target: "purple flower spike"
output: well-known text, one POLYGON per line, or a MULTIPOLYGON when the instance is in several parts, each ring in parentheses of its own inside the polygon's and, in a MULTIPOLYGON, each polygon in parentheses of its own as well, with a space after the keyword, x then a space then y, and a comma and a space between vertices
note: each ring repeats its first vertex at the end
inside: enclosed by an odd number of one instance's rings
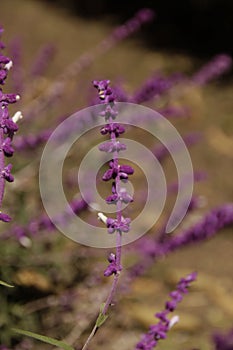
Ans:
MULTIPOLYGON (((119 164, 119 151, 126 149, 126 145, 117 140, 117 137, 125 131, 124 127, 114 122, 117 112, 116 110, 115 95, 109 86, 110 82, 109 80, 93 81, 94 86, 98 89, 99 98, 103 103, 107 104, 101 114, 101 115, 105 117, 107 124, 101 128, 101 134, 103 135, 110 134, 110 141, 102 143, 99 147, 100 151, 112 152, 112 159, 109 163, 109 169, 104 174, 102 178, 105 181, 112 179, 114 180, 112 184, 112 194, 106 198, 106 202, 109 204, 116 204, 116 219, 106 217, 103 213, 99 212, 98 217, 107 227, 108 233, 111 234, 115 233, 116 241, 116 256, 112 252, 108 258, 109 264, 104 272, 104 276, 109 276, 114 275, 114 278, 109 296, 100 315, 105 316, 109 307, 111 304, 115 293, 119 275, 119 273, 122 269, 121 263, 122 241, 122 233, 128 232, 130 228, 130 218, 124 218, 122 214, 122 202, 128 203, 132 201, 132 197, 127 193, 125 189, 121 188, 121 180, 127 180, 128 176, 133 173, 133 169, 128 166, 119 164)), ((130 23, 128 23, 129 28, 127 29, 133 31, 138 26, 140 26, 140 20, 135 19, 130 23)))
POLYGON ((53 59, 56 52, 56 48, 51 44, 46 44, 45 46, 41 48, 33 64, 31 69, 31 73, 32 77, 36 77, 43 76, 48 65, 53 59))
POLYGON ((220 54, 220 55, 215 56, 212 60, 205 65, 192 77, 192 81, 198 85, 202 85, 207 83, 212 80, 217 78, 231 69, 232 65, 232 58, 228 55, 224 54, 220 54))
MULTIPOLYGON (((3 93, 2 87, 0 90, 0 210, 1 208, 4 195, 5 187, 5 181, 12 182, 15 180, 11 173, 12 164, 5 166, 5 161, 4 156, 10 157, 14 154, 14 150, 11 143, 15 133, 18 129, 16 122, 22 117, 22 113, 18 111, 11 119, 9 114, 8 105, 17 102, 19 99, 19 95, 12 93, 3 93)), ((10 58, 4 55, 0 51, 0 85, 4 85, 9 71, 13 64, 10 58)), ((8 223, 11 219, 8 215, 0 212, 0 220, 8 223)), ((0 50, 4 49, 4 44, 0 43, 0 50)), ((0 26, 0 37, 3 30, 0 26)))
POLYGON ((195 280, 197 274, 194 272, 181 279, 177 285, 176 290, 170 293, 171 300, 167 301, 165 305, 165 310, 154 315, 160 320, 157 324, 150 326, 149 331, 143 335, 141 340, 136 346, 135 350, 151 350, 157 346, 157 342, 161 339, 165 339, 169 330, 178 320, 178 316, 174 316, 171 320, 167 317, 169 313, 174 311, 177 305, 182 299, 184 293, 187 293, 188 288, 191 282, 195 280))

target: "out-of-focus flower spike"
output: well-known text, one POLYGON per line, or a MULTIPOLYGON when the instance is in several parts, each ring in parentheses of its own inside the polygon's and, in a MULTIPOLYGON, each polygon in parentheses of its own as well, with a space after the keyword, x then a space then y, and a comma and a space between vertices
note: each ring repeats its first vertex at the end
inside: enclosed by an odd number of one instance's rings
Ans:
POLYGON ((232 68, 232 57, 226 54, 221 54, 216 56, 206 64, 198 71, 195 73, 191 79, 194 83, 199 85, 203 85, 213 80, 226 73, 232 68))
POLYGON ((165 309, 161 312, 157 313, 155 316, 159 319, 158 323, 149 327, 149 331, 143 335, 140 342, 136 345, 135 350, 151 350, 155 348, 157 344, 160 339, 165 339, 169 330, 179 321, 179 316, 174 316, 169 320, 168 316, 170 312, 173 312, 176 308, 178 303, 182 300, 183 294, 186 294, 191 282, 193 282, 196 278, 196 273, 192 273, 187 276, 179 281, 176 287, 176 290, 170 293, 171 299, 165 303, 165 309), (179 298, 176 297, 177 293, 181 297, 179 298))

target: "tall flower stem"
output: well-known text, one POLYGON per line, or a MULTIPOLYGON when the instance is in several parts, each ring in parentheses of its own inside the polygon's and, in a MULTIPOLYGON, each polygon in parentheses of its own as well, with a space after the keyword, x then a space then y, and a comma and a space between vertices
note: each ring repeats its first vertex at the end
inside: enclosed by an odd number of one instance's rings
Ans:
MULTIPOLYGON (((1 176, 0 177, 0 208, 2 207, 2 203, 4 194, 5 183, 5 179, 1 176)), ((1 170, 4 169, 4 154, 1 148, 0 151, 0 168, 1 170)), ((2 145, 4 141, 4 135, 2 127, 0 130, 0 145, 2 145)))
MULTIPOLYGON (((19 99, 19 95, 10 93, 4 93, 1 86, 4 86, 6 80, 8 76, 9 71, 13 65, 13 63, 10 58, 2 54, 2 49, 5 47, 3 43, 0 42, 0 221, 8 222, 12 219, 8 215, 1 212, 1 210, 3 199, 5 187, 5 181, 11 182, 15 181, 13 175, 11 174, 12 164, 5 165, 5 157, 11 157, 14 152, 12 145, 12 140, 18 128, 17 124, 18 120, 22 118, 21 112, 16 112, 12 119, 9 114, 8 105, 14 103, 19 99)), ((3 29, 0 25, 0 38, 3 31, 3 29)))
POLYGON ((108 218, 102 213, 98 214, 100 219, 107 225, 109 235, 110 234, 116 233, 116 254, 110 253, 108 260, 110 263, 104 273, 106 277, 114 275, 111 287, 106 301, 101 308, 98 317, 90 334, 82 349, 85 350, 101 325, 106 321, 108 309, 111 305, 115 295, 119 279, 120 272, 122 269, 121 263, 122 247, 122 233, 129 231, 130 218, 124 218, 122 214, 122 202, 127 203, 132 202, 132 197, 127 192, 125 188, 121 187, 121 180, 127 181, 128 175, 133 174, 134 170, 129 165, 119 165, 119 151, 127 149, 125 145, 117 140, 118 136, 125 131, 123 127, 113 121, 118 113, 115 108, 115 97, 112 90, 109 86, 110 82, 109 80, 105 80, 101 81, 94 81, 93 84, 97 88, 101 102, 105 104, 103 112, 101 112, 101 116, 105 117, 106 125, 100 129, 102 135, 110 134, 110 141, 105 142, 99 146, 99 150, 113 154, 112 159, 109 163, 109 168, 102 177, 103 181, 113 180, 112 185, 112 194, 105 199, 108 204, 116 204, 116 219, 108 218))

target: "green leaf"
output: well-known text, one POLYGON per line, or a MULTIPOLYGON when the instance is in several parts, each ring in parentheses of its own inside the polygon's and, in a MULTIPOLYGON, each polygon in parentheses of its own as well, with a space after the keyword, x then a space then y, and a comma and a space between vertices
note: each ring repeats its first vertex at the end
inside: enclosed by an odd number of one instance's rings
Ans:
POLYGON ((100 306, 100 311, 98 317, 96 321, 96 325, 98 328, 107 320, 108 316, 108 315, 103 314, 104 306, 105 308, 105 303, 102 303, 100 306))
POLYGON ((45 336, 35 333, 28 331, 13 328, 12 331, 13 331, 19 334, 27 336, 46 343, 49 344, 59 347, 65 350, 75 350, 73 347, 61 341, 45 336))
POLYGON ((11 288, 14 288, 14 286, 7 283, 1 280, 0 281, 0 285, 11 288))
POLYGON ((103 323, 107 320, 108 316, 108 315, 101 314, 103 313, 101 311, 96 321, 96 326, 99 328, 102 324, 103 326, 103 323))
POLYGON ((100 313, 102 313, 104 309, 106 303, 101 303, 100 308, 100 313))

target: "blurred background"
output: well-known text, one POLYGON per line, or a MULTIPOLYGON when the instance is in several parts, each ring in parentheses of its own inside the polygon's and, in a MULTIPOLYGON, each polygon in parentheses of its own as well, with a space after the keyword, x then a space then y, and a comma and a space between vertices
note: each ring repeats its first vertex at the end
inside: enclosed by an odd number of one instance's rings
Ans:
POLYGON ((144 44, 148 44, 152 47, 178 51, 178 50, 198 56, 207 56, 210 54, 214 54, 218 51, 222 51, 232 53, 232 46, 230 38, 233 32, 232 16, 233 6, 231 0, 203 0, 187 0, 189 1, 182 0, 176 3, 169 1, 137 0, 133 2, 128 1, 123 3, 119 1, 111 2, 104 0, 99 0, 94 2, 90 0, 85 2, 72 0, 70 1, 56 0, 44 1, 69 10, 69 11, 85 18, 94 18, 105 19, 111 17, 111 19, 117 23, 128 18, 135 12, 141 8, 146 7, 153 9, 158 15, 157 20, 151 25, 149 29, 145 29, 142 34, 144 44))
MULTIPOLYGON (((113 85, 120 86, 126 94, 132 96, 144 82, 155 74, 162 74, 165 78, 178 73, 189 79, 218 54, 232 55, 233 14, 233 2, 229 0, 136 1, 132 2, 61 0, 1 0, 0 21, 5 31, 2 39, 6 45, 7 54, 15 57, 15 69, 10 72, 4 91, 21 93, 21 101, 11 108, 13 112, 21 109, 26 118, 21 121, 18 136, 33 135, 46 128, 54 128, 59 121, 91 103, 96 95, 91 83, 93 79, 110 79, 113 85), (155 10, 155 19, 127 38, 113 45, 108 51, 97 47, 117 27, 133 16, 136 11, 146 6, 155 10), (48 105, 44 102, 50 90, 56 90, 56 81, 63 81, 65 88, 59 96, 59 103, 48 105), (42 74, 32 73, 36 60, 46 44, 49 49, 44 57, 45 67, 42 74), (68 68, 81 57, 83 62, 87 62, 90 56, 94 58, 91 64, 84 65, 71 75, 68 68)), ((84 247, 69 240, 56 230, 52 234, 45 229, 33 236, 29 229, 27 242, 18 240, 14 236, 0 243, 0 278, 15 285, 14 289, 0 289, 0 344, 5 344, 11 349, 49 349, 53 347, 14 335, 10 330, 12 326, 63 339, 79 348, 88 334, 111 281, 102 276, 107 263, 106 258, 108 251, 84 247)), ((153 314, 162 309, 168 294, 183 275, 194 270, 198 271, 199 279, 178 310, 181 321, 160 345, 160 349, 215 349, 210 337, 214 331, 223 332, 232 327, 233 312, 232 303, 232 273, 233 269, 232 248, 232 227, 222 231, 210 240, 178 251, 160 260, 149 269, 146 274, 133 282, 130 289, 123 278, 122 296, 118 295, 109 319, 94 339, 91 349, 130 350, 154 320, 153 314)), ((154 109, 177 108, 185 113, 169 119, 183 136, 191 132, 201 133, 201 139, 190 151, 194 169, 207 173, 207 180, 195 183, 195 194, 201 198, 200 207, 189 215, 180 230, 198 221, 210 209, 232 201, 233 195, 232 181, 233 133, 233 81, 232 68, 204 84, 188 84, 185 79, 160 99, 154 99, 144 104, 154 109)), ((43 213, 43 206, 39 197, 38 176, 39 163, 44 144, 40 142, 39 147, 15 152, 13 159, 15 184, 8 184, 4 200, 4 207, 17 223, 25 227, 43 213)), ((73 171, 72 164, 78 156, 74 154, 69 158, 67 183, 67 196, 71 199, 77 189, 72 187, 73 171)), ((167 178, 176 172, 169 158, 164 164, 167 178)), ((126 272, 138 257, 130 255, 123 260, 126 272)), ((3 222, 0 227, 2 234, 14 227, 14 223, 6 227, 3 222)), ((166 209, 168 214, 174 201, 173 197, 166 209)))

